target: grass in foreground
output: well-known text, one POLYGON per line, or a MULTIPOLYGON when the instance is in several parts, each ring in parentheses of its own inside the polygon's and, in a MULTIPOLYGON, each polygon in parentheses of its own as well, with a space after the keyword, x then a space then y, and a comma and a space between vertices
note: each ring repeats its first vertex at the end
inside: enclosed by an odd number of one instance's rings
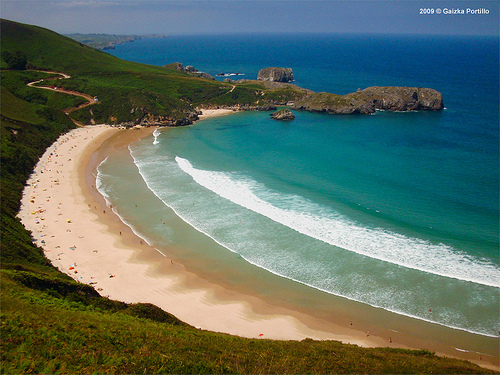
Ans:
POLYGON ((15 280, 17 271, 2 271, 2 330, 1 353, 2 373, 227 373, 246 373, 251 374, 274 373, 384 373, 492 373, 468 362, 438 357, 427 351, 411 351, 385 348, 367 349, 332 341, 321 342, 307 339, 300 342, 245 339, 233 336, 203 331, 180 324, 175 319, 163 323, 154 320, 154 314, 147 318, 141 318, 126 308, 109 310, 89 303, 85 300, 70 300, 68 296, 56 295, 50 290, 40 290, 29 288, 15 280))

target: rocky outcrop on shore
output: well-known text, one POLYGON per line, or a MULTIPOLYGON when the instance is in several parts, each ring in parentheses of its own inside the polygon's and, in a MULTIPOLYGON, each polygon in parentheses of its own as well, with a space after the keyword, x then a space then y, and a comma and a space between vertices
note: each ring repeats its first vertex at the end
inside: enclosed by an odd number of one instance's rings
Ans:
POLYGON ((272 119, 279 120, 290 120, 295 119, 295 115, 287 108, 283 109, 281 109, 276 112, 275 112, 270 115, 272 119))
POLYGON ((312 93, 295 102, 292 108, 299 110, 304 110, 316 112, 325 112, 335 114, 352 114, 356 113, 365 114, 371 114, 378 110, 402 111, 423 110, 431 110, 436 111, 444 108, 442 94, 433 89, 427 88, 405 87, 369 87, 369 88, 345 95, 339 95, 328 93, 312 93))
MULTIPOLYGON (((286 83, 267 81, 259 81, 264 89, 273 90, 277 89, 294 90, 296 97, 294 102, 289 101, 292 97, 286 96, 282 100, 278 97, 261 100, 254 104, 213 105, 204 105, 199 108, 212 109, 230 109, 236 111, 276 111, 276 105, 285 105, 289 108, 283 109, 271 114, 271 118, 278 120, 290 120, 295 118, 290 109, 337 114, 372 114, 377 110, 402 111, 425 110, 437 111, 444 108, 442 94, 433 89, 427 88, 403 87, 371 87, 345 95, 339 95, 322 92, 318 93, 286 83)), ((201 113, 197 108, 192 110, 186 109, 176 115, 166 116, 147 114, 134 121, 119 124, 123 126, 130 127, 138 125, 143 126, 180 126, 189 125, 196 121, 201 113)))
POLYGON ((264 81, 285 82, 289 82, 294 80, 293 72, 291 68, 268 67, 260 70, 258 74, 257 80, 264 81))
POLYGON ((191 125, 195 121, 199 119, 201 112, 197 111, 193 111, 191 112, 187 112, 182 115, 177 117, 147 114, 141 118, 134 121, 122 122, 116 125, 125 127, 144 126, 144 127, 155 126, 182 126, 191 125))
POLYGON ((211 75, 207 73, 198 71, 197 69, 190 65, 186 66, 186 67, 181 63, 175 62, 177 63, 173 63, 165 65, 163 66, 166 68, 177 70, 181 71, 186 72, 192 75, 211 80, 215 80, 215 78, 211 75))
MULTIPOLYGON (((272 81, 255 81, 244 80, 232 84, 238 84, 259 83, 264 91, 260 92, 260 99, 253 103, 249 102, 240 104, 222 105, 207 104, 199 107, 209 109, 230 109, 236 111, 276 111, 277 105, 290 107, 271 114, 272 118, 278 120, 289 120, 296 118, 289 108, 297 110, 304 110, 312 112, 320 112, 332 114, 372 114, 377 110, 402 111, 425 110, 437 111, 444 108, 442 94, 433 89, 427 88, 405 87, 371 87, 344 95, 339 95, 323 92, 318 93, 298 87, 292 84, 272 81), (275 90, 280 90, 284 93, 280 95, 270 95, 275 90), (270 89, 270 93, 265 92, 270 89)), ((143 126, 180 126, 189 125, 196 121, 200 115, 199 108, 193 109, 186 108, 175 115, 165 116, 146 114, 135 120, 120 125, 130 127, 138 125, 143 126)))

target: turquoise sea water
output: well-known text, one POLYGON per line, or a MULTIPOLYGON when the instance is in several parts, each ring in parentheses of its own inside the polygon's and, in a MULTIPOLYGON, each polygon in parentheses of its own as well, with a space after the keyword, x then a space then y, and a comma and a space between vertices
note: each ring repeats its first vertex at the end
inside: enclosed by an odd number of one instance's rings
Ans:
POLYGON ((443 92, 446 110, 438 112, 378 113, 371 116, 338 116, 297 112, 295 121, 274 122, 266 112, 247 112, 200 121, 195 126, 155 131, 154 135, 130 146, 127 157, 110 157, 99 166, 98 186, 120 215, 136 232, 159 249, 173 244, 190 249, 175 255, 193 263, 210 264, 215 275, 227 274, 227 283, 247 280, 243 273, 262 270, 314 289, 431 322, 494 337, 500 331, 499 188, 499 141, 498 38, 446 37, 411 37, 307 35, 295 36, 231 36, 175 37, 139 41, 118 46, 112 53, 121 58, 159 65, 177 61, 214 75, 220 72, 245 74, 239 78, 255 78, 259 69, 268 66, 293 67, 297 85, 317 91, 327 91, 342 94, 373 85, 426 86, 443 92), (177 218, 187 227, 180 236, 177 218))

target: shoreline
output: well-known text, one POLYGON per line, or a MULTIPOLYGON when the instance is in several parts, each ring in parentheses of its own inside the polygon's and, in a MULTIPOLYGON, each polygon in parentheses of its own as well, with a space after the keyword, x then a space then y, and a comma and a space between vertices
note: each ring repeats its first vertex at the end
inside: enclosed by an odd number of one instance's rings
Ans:
MULTIPOLYGON (((47 150, 40 160, 25 190, 19 215, 27 229, 32 231, 37 243, 43 247, 46 255, 56 267, 80 282, 91 283, 101 295, 127 302, 148 302, 156 305, 187 323, 201 329, 247 337, 270 339, 301 340, 306 338, 335 340, 367 347, 420 348, 421 340, 414 345, 402 345, 412 340, 389 342, 387 338, 375 335, 368 335, 365 331, 350 327, 349 323, 337 324, 266 302, 255 296, 247 295, 210 282, 189 271, 177 260, 166 257, 145 243, 107 207, 105 200, 95 189, 94 170, 105 157, 124 148, 129 144, 151 134, 155 128, 144 128, 136 130, 122 130, 105 126, 93 126, 77 129, 64 135, 47 150)), ((441 353, 439 345, 435 351, 440 354, 467 359, 480 365, 498 370, 497 360, 481 361, 468 353, 441 353)), ((233 113, 232 109, 213 112, 210 116, 233 113)))
POLYGON ((203 114, 199 115, 199 120, 196 121, 199 121, 207 118, 223 116, 230 114, 235 113, 238 111, 231 109, 201 109, 202 113, 203 114))

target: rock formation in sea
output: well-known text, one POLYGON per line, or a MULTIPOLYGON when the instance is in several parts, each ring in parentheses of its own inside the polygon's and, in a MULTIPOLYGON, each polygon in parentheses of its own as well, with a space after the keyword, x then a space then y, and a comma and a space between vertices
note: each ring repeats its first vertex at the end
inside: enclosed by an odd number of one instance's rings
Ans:
POLYGON ((291 68, 268 67, 260 70, 258 74, 257 80, 266 81, 285 82, 289 82, 294 80, 293 72, 291 68))
POLYGON ((301 99, 296 101, 292 107, 298 110, 304 110, 316 112, 325 112, 335 114, 351 114, 356 113, 367 114, 371 114, 378 110, 402 111, 421 110, 440 110, 444 108, 442 94, 434 89, 409 87, 369 87, 369 88, 345 95, 339 95, 328 93, 313 93, 305 96, 301 99))
POLYGON ((276 112, 275 112, 270 115, 272 119, 279 120, 291 120, 295 118, 294 114, 287 108, 283 109, 281 109, 276 112))

